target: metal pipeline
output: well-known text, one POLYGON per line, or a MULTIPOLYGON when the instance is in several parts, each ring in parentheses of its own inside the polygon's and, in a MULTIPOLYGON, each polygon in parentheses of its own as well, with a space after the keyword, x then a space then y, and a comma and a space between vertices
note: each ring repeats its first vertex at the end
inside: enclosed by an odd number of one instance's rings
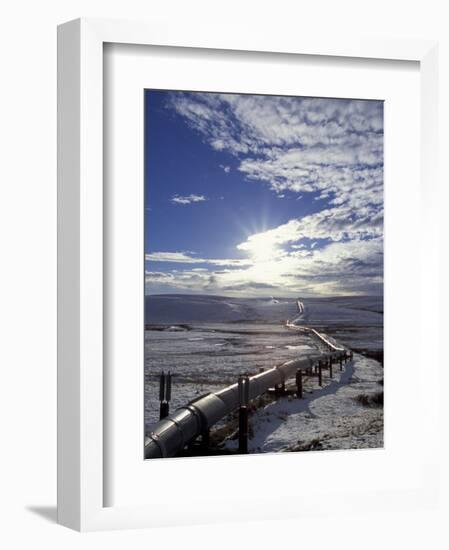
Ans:
POLYGON ((287 320, 286 328, 300 332, 303 332, 308 334, 312 334, 316 337, 330 349, 337 351, 345 351, 345 348, 337 345, 332 342, 325 336, 314 329, 309 327, 294 324, 287 320))
MULTIPOLYGON (((238 384, 235 383, 217 392, 207 394, 178 409, 173 413, 157 423, 149 436, 145 438, 145 458, 162 458, 174 456, 190 442, 200 435, 205 433, 216 423, 239 406, 238 384)), ((251 400, 261 395, 269 388, 283 383, 296 374, 297 370, 305 370, 311 368, 318 360, 338 359, 346 353, 345 348, 338 348, 316 333, 328 345, 335 347, 337 351, 315 353, 299 359, 292 360, 255 375, 249 378, 249 399, 251 400)))
POLYGON ((335 351, 345 351, 345 348, 337 345, 332 342, 322 334, 315 330, 316 329, 308 328, 308 331, 314 334, 319 340, 325 344, 331 349, 335 351))

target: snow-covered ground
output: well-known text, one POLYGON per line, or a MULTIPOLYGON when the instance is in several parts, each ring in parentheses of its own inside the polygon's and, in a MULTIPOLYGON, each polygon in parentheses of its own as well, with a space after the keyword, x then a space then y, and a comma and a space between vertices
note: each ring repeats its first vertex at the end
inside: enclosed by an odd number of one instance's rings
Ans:
MULTIPOLYGON (((286 329, 285 324, 289 319, 297 324, 316 328, 355 350, 378 351, 383 349, 383 307, 381 298, 369 297, 301 299, 302 308, 298 308, 296 299, 275 298, 245 299, 214 296, 147 296, 146 307, 145 355, 145 422, 148 432, 159 417, 158 378, 161 371, 172 371, 173 381, 171 411, 201 395, 215 391, 235 382, 240 373, 256 374, 262 367, 266 369, 320 348, 319 342, 306 334, 286 329)), ((305 400, 282 398, 256 413, 251 420, 255 435, 249 444, 252 451, 300 450, 311 445, 320 448, 372 447, 382 445, 382 408, 366 407, 353 398, 362 393, 369 395, 383 390, 377 381, 383 378, 383 367, 376 361, 355 353, 353 364, 348 364, 340 380, 339 368, 334 369, 334 380, 329 383, 324 375, 326 386, 319 390, 316 378, 306 383, 305 400)))
MULTIPOLYGON (((249 452, 266 452, 320 449, 337 449, 383 447, 383 407, 362 405, 356 398, 360 395, 373 396, 384 388, 378 383, 383 377, 383 370, 378 362, 356 354, 353 361, 345 365, 343 373, 335 368, 333 380, 324 375, 324 384, 320 389, 315 380, 307 385, 308 389, 302 399, 291 397, 283 397, 259 410, 251 417, 250 430, 253 435, 249 441, 249 452)), ((226 442, 226 448, 232 449, 237 447, 236 439, 226 442)))
POLYGON ((172 400, 170 406, 172 410, 203 394, 221 389, 237 381, 238 375, 243 373, 256 374, 260 368, 270 368, 276 365, 297 357, 300 353, 318 349, 318 343, 305 336, 288 331, 280 324, 258 324, 249 322, 236 324, 226 323, 210 323, 203 325, 194 325, 188 330, 175 331, 171 330, 145 330, 145 418, 147 429, 159 419, 158 382, 161 370, 170 371, 173 375, 172 400))
MULTIPOLYGON (((299 315, 297 298, 235 298, 219 296, 197 295, 152 295, 146 297, 145 308, 146 324, 170 324, 220 322, 242 322, 247 321, 270 322, 292 320, 299 315)), ((298 300, 303 306, 302 321, 309 325, 336 325, 349 324, 353 326, 383 326, 383 298, 377 296, 371 297, 355 296, 353 297, 318 298, 302 298, 298 300)))

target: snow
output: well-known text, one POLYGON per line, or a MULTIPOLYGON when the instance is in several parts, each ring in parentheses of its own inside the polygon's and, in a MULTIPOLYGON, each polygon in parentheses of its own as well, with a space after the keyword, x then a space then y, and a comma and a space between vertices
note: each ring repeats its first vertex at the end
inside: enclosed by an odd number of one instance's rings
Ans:
POLYGON ((303 306, 302 310, 292 320, 292 322, 309 326, 332 326, 346 324, 350 324, 353 326, 383 326, 383 317, 382 313, 383 309, 382 302, 380 298, 376 301, 374 298, 366 299, 359 297, 355 297, 351 299, 347 298, 323 299, 325 298, 307 300, 303 306))
POLYGON ((152 295, 146 297, 145 308, 146 323, 161 324, 221 322, 255 321, 266 322, 283 321, 297 319, 311 326, 320 325, 340 325, 349 323, 353 326, 361 325, 383 326, 383 299, 379 297, 350 297, 297 299, 293 298, 236 298, 202 295, 152 295))
MULTIPOLYGON (((256 374, 262 368, 266 369, 321 348, 319 341, 305 332, 285 329, 288 319, 300 326, 313 327, 331 340, 355 350, 383 351, 383 299, 376 297, 360 297, 300 299, 301 308, 295 299, 274 297, 245 299, 214 296, 194 296, 170 295, 146 297, 145 361, 145 424, 148 432, 158 419, 159 411, 158 392, 160 371, 170 371, 173 375, 171 411, 181 407, 198 396, 219 390, 236 381, 240 373, 256 374)), ((251 419, 254 436, 249 442, 251 452, 267 452, 308 448, 317 440, 316 447, 322 449, 365 447, 381 447, 383 443, 383 409, 364 406, 355 399, 360 393, 372 394, 383 390, 378 382, 383 376, 383 368, 378 362, 355 352, 353 363, 347 364, 342 375, 334 366, 334 378, 331 382, 325 370, 323 374, 324 387, 319 389, 316 377, 304 383, 304 400, 282 398, 258 411, 251 419)), ((226 443, 235 448, 235 440, 226 443)))
MULTIPOLYGON (((324 388, 319 388, 315 378, 308 386, 303 399, 291 398, 281 398, 255 413, 251 418, 250 425, 254 435, 249 441, 249 452, 274 452, 314 448, 325 449, 383 447, 383 409, 378 407, 366 407, 355 399, 360 394, 372 395, 383 390, 378 381, 383 378, 383 369, 377 361, 356 354, 353 361, 346 364, 342 373, 335 367, 333 380, 324 375, 324 388)), ((236 448, 237 444, 235 440, 229 440, 226 445, 229 449, 236 448)))
POLYGON ((192 325, 188 331, 145 330, 145 419, 148 432, 153 423, 158 420, 159 410, 158 394, 159 390, 159 376, 162 370, 172 372, 173 378, 171 410, 183 406, 196 397, 212 391, 216 391, 236 382, 240 373, 257 374, 261 368, 267 369, 297 357, 301 353, 319 349, 319 344, 306 335, 288 331, 280 324, 267 323, 261 324, 248 322, 236 324, 230 323, 212 323, 192 325))

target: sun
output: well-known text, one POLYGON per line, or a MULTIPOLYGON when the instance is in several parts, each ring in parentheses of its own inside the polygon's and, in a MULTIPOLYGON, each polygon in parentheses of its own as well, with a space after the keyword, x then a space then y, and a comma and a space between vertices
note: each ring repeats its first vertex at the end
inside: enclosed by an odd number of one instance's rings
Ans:
POLYGON ((275 258, 276 254, 276 246, 268 239, 264 239, 254 239, 251 243, 247 250, 252 260, 256 262, 266 262, 271 260, 275 258))
POLYGON ((278 256, 279 250, 278 244, 275 239, 271 231, 262 231, 249 236, 246 241, 238 245, 237 248, 242 251, 246 252, 254 263, 264 263, 273 260, 278 256))

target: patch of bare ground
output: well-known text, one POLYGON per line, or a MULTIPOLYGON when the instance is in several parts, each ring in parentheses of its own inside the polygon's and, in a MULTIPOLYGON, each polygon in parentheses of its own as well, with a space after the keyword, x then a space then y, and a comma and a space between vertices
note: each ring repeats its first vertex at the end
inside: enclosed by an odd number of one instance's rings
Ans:
POLYGON ((376 415, 368 419, 358 420, 353 418, 347 421, 343 419, 341 425, 334 428, 332 434, 324 434, 320 437, 309 440, 299 440, 294 444, 283 449, 282 452, 298 452, 316 450, 334 450, 347 449, 370 448, 383 448, 383 415, 376 415))
POLYGON ((378 392, 371 394, 367 394, 363 393, 356 396, 354 399, 364 406, 371 407, 382 407, 384 402, 384 396, 383 392, 378 392))

